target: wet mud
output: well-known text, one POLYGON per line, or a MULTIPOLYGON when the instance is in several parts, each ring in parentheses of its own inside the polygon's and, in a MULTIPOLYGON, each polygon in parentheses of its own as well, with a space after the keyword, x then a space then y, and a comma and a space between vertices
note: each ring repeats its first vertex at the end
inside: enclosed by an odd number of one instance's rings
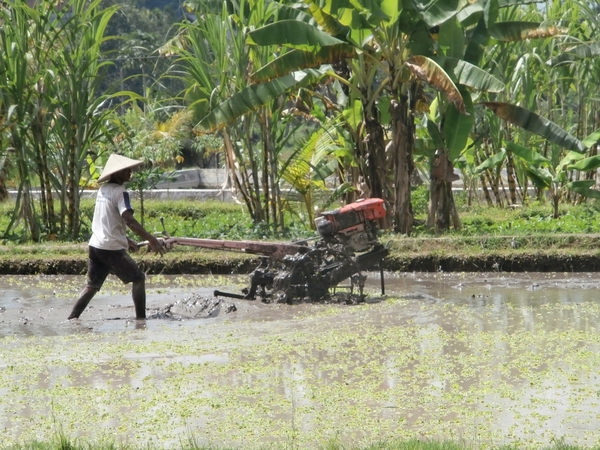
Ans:
POLYGON ((164 307, 160 308, 156 311, 152 311, 148 316, 148 320, 159 319, 182 320, 197 319, 204 319, 217 317, 221 314, 228 314, 237 311, 237 307, 231 301, 213 297, 214 298, 204 297, 194 294, 193 295, 169 304, 164 307))
POLYGON ((585 446, 600 445, 600 396, 600 312, 598 276, 593 273, 385 273, 385 295, 381 295, 378 273, 368 274, 365 303, 273 304, 212 296, 215 288, 238 293, 247 283, 246 276, 148 276, 148 320, 136 321, 128 287, 111 278, 78 320, 65 321, 85 276, 2 276, 0 285, 0 445, 30 439, 48 439, 59 429, 68 436, 97 441, 108 435, 122 443, 165 448, 177 446, 192 434, 198 444, 260 448, 272 443, 314 449, 333 439, 351 445, 396 438, 454 439, 474 446, 511 444, 530 449, 547 447, 554 439, 585 446))

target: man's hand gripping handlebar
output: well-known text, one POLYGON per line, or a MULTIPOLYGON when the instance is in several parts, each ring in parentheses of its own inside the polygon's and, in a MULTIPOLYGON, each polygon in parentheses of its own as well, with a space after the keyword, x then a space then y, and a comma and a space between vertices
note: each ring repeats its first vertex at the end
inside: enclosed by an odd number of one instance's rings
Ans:
MULTIPOLYGON (((150 250, 160 255, 164 255, 166 251, 166 246, 165 246, 163 238, 156 238, 146 241, 144 241, 150 250)), ((138 247, 139 249, 139 245, 138 243, 138 247)))
POLYGON ((162 256, 165 252, 173 247, 173 243, 170 239, 166 231, 164 224, 164 219, 162 216, 160 219, 163 230, 163 232, 159 234, 166 237, 156 237, 152 239, 143 241, 136 244, 138 249, 145 247, 154 252, 162 256))

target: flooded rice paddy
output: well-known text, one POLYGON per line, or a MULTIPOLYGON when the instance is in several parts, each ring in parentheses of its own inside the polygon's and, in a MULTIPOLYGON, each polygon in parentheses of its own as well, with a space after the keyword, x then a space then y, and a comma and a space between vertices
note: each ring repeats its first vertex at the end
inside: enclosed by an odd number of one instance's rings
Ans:
POLYGON ((600 274, 406 273, 386 275, 386 296, 380 296, 378 274, 370 274, 368 302, 358 305, 271 305, 248 301, 211 298, 214 288, 238 293, 246 277, 152 276, 148 278, 148 321, 135 321, 129 289, 111 278, 78 321, 65 320, 86 277, 82 276, 0 276, 0 445, 51 438, 57 431, 92 443, 105 439, 135 446, 178 447, 192 435, 197 443, 256 448, 270 444, 303 449, 316 448, 331 440, 351 444, 398 438, 452 439, 483 448, 493 445, 514 444, 529 448, 546 446, 556 439, 583 446, 600 445, 600 274))

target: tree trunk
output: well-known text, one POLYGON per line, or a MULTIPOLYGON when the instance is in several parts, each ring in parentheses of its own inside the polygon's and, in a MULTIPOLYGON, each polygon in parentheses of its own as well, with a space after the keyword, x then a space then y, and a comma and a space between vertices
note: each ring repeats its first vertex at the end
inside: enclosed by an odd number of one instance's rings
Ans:
POLYGON ((264 168, 268 173, 269 194, 273 229, 275 232, 277 229, 282 230, 284 226, 284 222, 281 204, 281 195, 277 181, 278 171, 278 161, 276 151, 271 136, 271 126, 269 118, 265 118, 263 134, 264 147, 267 157, 268 168, 264 168))
POLYGON ((144 193, 144 189, 139 189, 138 194, 139 194, 140 202, 140 223, 143 228, 145 228, 145 212, 144 193))
MULTIPOLYGON (((350 165, 348 171, 350 173, 349 178, 354 186, 357 186, 361 180, 361 172, 360 168, 356 165, 350 165)), ((352 203, 360 198, 358 195, 358 191, 354 189, 350 189, 344 194, 344 199, 346 203, 352 203)))
POLYGON ((517 185, 516 180, 514 163, 512 155, 510 152, 507 152, 507 178, 509 187, 510 201, 512 205, 517 205, 517 185))
POLYGON ((447 190, 447 183, 442 181, 436 181, 436 187, 438 190, 438 200, 439 198, 436 214, 436 219, 435 226, 436 234, 450 229, 450 202, 448 201, 447 190))
POLYGON ((462 222, 458 213, 454 199, 453 194, 451 183, 448 183, 447 189, 448 191, 448 199, 450 203, 450 212, 452 223, 454 229, 458 230, 462 228, 462 222))
POLYGON ((238 176, 237 166, 238 168, 236 153, 227 130, 223 132, 226 166, 229 179, 233 188, 239 192, 240 192, 248 209, 249 213, 253 220, 256 220, 256 213, 255 206, 248 188, 249 186, 249 178, 239 178, 246 176, 246 171, 241 168, 238 176))
POLYGON ((272 207, 271 203, 269 183, 269 174, 270 168, 269 151, 267 141, 267 137, 266 124, 264 120, 264 107, 263 112, 258 116, 260 124, 262 143, 262 195, 263 203, 262 207, 264 211, 266 224, 270 224, 271 220, 275 220, 275 217, 271 217, 270 205, 272 207))
POLYGON ((488 206, 493 206, 493 202, 490 195, 487 185, 486 178, 484 174, 480 174, 480 180, 482 188, 482 191, 486 200, 488 206))
POLYGON ((25 142, 19 135, 19 131, 17 127, 13 127, 12 144, 16 154, 16 162, 19 181, 19 185, 15 210, 6 231, 9 232, 13 226, 17 223, 19 218, 23 219, 25 228, 29 233, 29 237, 35 242, 39 242, 41 235, 41 231, 38 221, 38 217, 35 213, 34 199, 31 195, 31 174, 25 149, 25 142))
POLYGON ((245 159, 237 149, 236 158, 239 172, 240 171, 244 181, 247 195, 251 200, 253 206, 252 209, 254 211, 253 222, 261 222, 267 219, 262 203, 260 194, 261 192, 261 184, 260 173, 254 149, 254 145, 252 139, 252 133, 249 119, 244 119, 244 135, 243 139, 248 155, 245 159), (248 166, 246 158, 250 165, 250 174, 248 174, 248 166))
POLYGON ((429 187, 429 194, 428 211, 426 225, 427 230, 435 230, 436 215, 438 203, 438 196, 439 190, 437 184, 434 180, 431 180, 429 187))
POLYGON ((67 227, 68 234, 73 237, 77 237, 79 230, 79 203, 78 199, 79 189, 79 180, 77 162, 77 123, 71 121, 71 128, 69 131, 70 135, 68 152, 67 171, 66 190, 68 206, 67 227))
POLYGON ((365 118, 365 125, 366 135, 364 139, 364 144, 366 168, 365 181, 369 188, 371 197, 380 198, 384 199, 389 206, 389 199, 387 198, 385 186, 387 175, 385 156, 385 148, 383 128, 377 119, 371 118, 365 118))
POLYGON ((409 236, 412 232, 414 218, 411 203, 411 174, 414 168, 412 157, 414 138, 414 119, 408 110, 408 102, 406 96, 401 96, 399 101, 393 99, 390 105, 393 129, 392 138, 392 144, 388 153, 395 159, 394 164, 394 179, 395 201, 393 213, 394 227, 395 232, 409 236))
POLYGON ((429 214, 433 214, 435 217, 428 217, 427 225, 431 227, 434 226, 437 233, 450 229, 450 218, 453 218, 452 223, 460 227, 460 220, 456 211, 452 194, 452 181, 459 179, 458 175, 454 173, 454 168, 445 151, 437 151, 432 165, 430 181, 431 185, 430 191, 431 197, 434 200, 429 209, 429 214))
POLYGON ((496 205, 501 206, 503 206, 503 201, 500 195, 499 187, 498 185, 499 181, 499 177, 495 178, 497 179, 492 179, 489 168, 485 171, 485 175, 495 197, 496 205))
MULTIPOLYGON (((365 127, 365 135, 361 145, 356 148, 362 152, 358 155, 358 160, 363 170, 364 181, 369 197, 380 198, 384 200, 389 216, 393 202, 387 187, 388 166, 386 160, 384 131, 379 119, 380 115, 375 102, 369 102, 370 93, 368 88, 363 88, 362 102, 363 108, 363 120, 365 127)), ((388 217, 384 221, 387 227, 388 217)))
POLYGON ((6 156, 2 162, 1 161, 2 166, 0 168, 0 202, 6 201, 9 197, 9 193, 6 185, 6 181, 8 173, 8 159, 6 156))
POLYGON ((41 199, 40 203, 42 212, 42 219, 50 234, 54 234, 57 230, 56 217, 54 209, 54 197, 52 192, 51 179, 48 162, 48 151, 44 129, 44 118, 40 111, 36 116, 36 120, 32 123, 32 130, 34 142, 36 162, 38 170, 38 176, 40 181, 41 199))

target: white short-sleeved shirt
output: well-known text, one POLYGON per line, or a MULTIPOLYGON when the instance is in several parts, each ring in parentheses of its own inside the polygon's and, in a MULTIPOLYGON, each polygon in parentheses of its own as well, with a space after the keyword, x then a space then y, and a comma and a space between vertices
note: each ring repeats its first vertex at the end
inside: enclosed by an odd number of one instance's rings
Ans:
POLYGON ((98 191, 92 223, 92 234, 89 245, 99 249, 110 250, 128 250, 127 229, 125 221, 122 217, 123 212, 127 210, 133 210, 130 201, 129 195, 124 186, 113 183, 105 183, 98 191))

